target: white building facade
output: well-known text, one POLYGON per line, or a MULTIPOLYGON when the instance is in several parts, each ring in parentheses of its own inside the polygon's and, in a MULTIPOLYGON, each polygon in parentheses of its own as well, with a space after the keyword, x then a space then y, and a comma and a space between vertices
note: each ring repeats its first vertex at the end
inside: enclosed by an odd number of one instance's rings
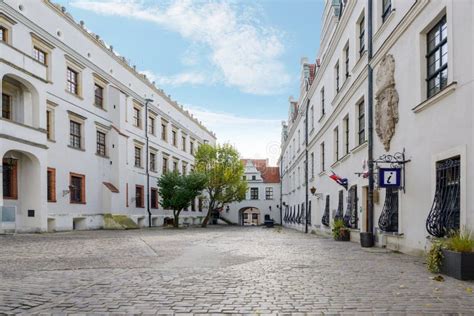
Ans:
POLYGON ((368 183, 369 65, 373 70, 373 156, 375 177, 373 227, 377 245, 409 253, 421 253, 429 243, 430 237, 441 237, 453 229, 474 229, 474 198, 469 193, 473 187, 474 171, 467 166, 474 153, 473 134, 473 30, 474 2, 465 0, 456 1, 444 0, 434 1, 382 0, 372 2, 372 35, 373 59, 368 57, 369 37, 368 1, 326 1, 318 57, 314 64, 302 59, 302 76, 299 100, 290 101, 290 116, 283 128, 281 157, 284 216, 284 225, 305 231, 307 222, 310 230, 319 233, 330 233, 330 227, 335 218, 342 218, 351 229, 351 240, 358 241, 360 232, 367 232, 370 228, 368 209, 368 183), (385 188, 378 174, 381 169, 393 167, 400 180, 400 187, 385 188), (337 182, 329 177, 334 174, 343 180, 337 182))
MULTIPOLYGON (((1 229, 27 232, 101 228, 104 224, 103 214, 120 214, 128 216, 140 226, 148 226, 150 217, 152 225, 162 225, 164 217, 171 215, 159 205, 157 180, 163 172, 173 169, 186 174, 193 169, 194 154, 201 143, 215 144, 215 135, 132 66, 96 35, 89 33, 82 22, 76 23, 66 11, 46 0, 30 1, 6 0, 0 2, 0 70, 2 101, 2 116, 0 120, 0 156, 2 160, 2 179, 0 201, 2 209, 1 229)), ((202 202, 197 202, 183 214, 185 221, 193 222, 205 216, 202 202)))
POLYGON ((255 226, 264 224, 265 218, 273 219, 275 223, 280 224, 282 215, 280 211, 280 178, 279 167, 270 167, 267 159, 243 159, 242 162, 245 166, 244 180, 246 180, 248 187, 245 199, 240 202, 235 202, 230 204, 222 210, 220 216, 233 223, 244 226, 255 226))

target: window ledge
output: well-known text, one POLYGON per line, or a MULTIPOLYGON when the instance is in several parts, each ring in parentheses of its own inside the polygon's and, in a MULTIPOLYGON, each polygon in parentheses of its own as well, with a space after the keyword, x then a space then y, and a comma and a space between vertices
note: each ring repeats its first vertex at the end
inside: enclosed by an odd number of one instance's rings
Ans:
POLYGON ((395 10, 396 9, 392 8, 385 21, 382 21, 382 23, 376 32, 373 37, 374 42, 377 41, 377 40, 387 27, 391 20, 393 20, 395 15, 395 10))
POLYGON ((422 102, 413 108, 412 109, 413 113, 418 113, 424 110, 432 105, 436 103, 445 97, 451 94, 455 90, 457 86, 457 83, 458 82, 454 81, 448 85, 442 90, 428 99, 422 102))
POLYGON ((355 147, 351 150, 351 153, 356 153, 360 151, 368 146, 368 142, 366 140, 365 142, 355 147))
POLYGON ((110 157, 106 155, 103 155, 96 153, 96 156, 107 159, 111 158, 110 157))
POLYGON ((48 142, 56 143, 57 142, 53 139, 47 139, 48 142))
POLYGON ((85 152, 85 149, 81 148, 77 148, 70 145, 66 146, 72 149, 80 151, 85 152))
POLYGON ((65 90, 66 93, 75 97, 81 100, 84 100, 83 97, 77 94, 75 94, 71 92, 66 89, 65 90))
POLYGON ((326 171, 323 171, 321 172, 317 175, 322 176, 326 175, 326 171))
POLYGON ((359 57, 356 63, 353 67, 351 71, 351 73, 355 74, 362 63, 363 65, 362 61, 366 61, 367 50, 364 50, 364 51, 361 56, 359 52, 359 57))
POLYGON ((338 162, 342 163, 343 162, 349 158, 350 157, 350 153, 346 153, 343 157, 340 158, 338 162))
POLYGON ((107 110, 102 106, 98 106, 100 105, 93 104, 94 107, 103 111, 107 112, 107 110))
POLYGON ((339 165, 341 161, 339 160, 336 161, 329 167, 333 168, 339 165))
POLYGON ((326 114, 325 112, 320 118, 319 117, 318 124, 320 122, 325 118, 326 114))

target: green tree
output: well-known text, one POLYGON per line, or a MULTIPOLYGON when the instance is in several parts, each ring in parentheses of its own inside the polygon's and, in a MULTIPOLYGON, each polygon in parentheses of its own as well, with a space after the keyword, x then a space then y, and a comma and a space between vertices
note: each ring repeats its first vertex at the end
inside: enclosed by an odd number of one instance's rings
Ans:
POLYGON ((169 209, 173 210, 174 222, 174 227, 179 227, 179 216, 183 209, 189 207, 192 201, 202 192, 205 187, 206 182, 206 178, 204 175, 197 173, 192 173, 188 175, 180 175, 177 171, 163 174, 158 181, 159 192, 161 199, 161 203, 164 209, 169 209))
POLYGON ((214 147, 208 144, 205 144, 200 146, 195 156, 195 161, 196 171, 206 176, 206 187, 204 191, 207 193, 208 205, 208 212, 201 226, 206 227, 212 213, 221 210, 227 204, 236 201, 244 200, 247 189, 247 183, 243 180, 244 170, 244 166, 241 161, 237 150, 229 144, 225 144, 221 146, 214 147))

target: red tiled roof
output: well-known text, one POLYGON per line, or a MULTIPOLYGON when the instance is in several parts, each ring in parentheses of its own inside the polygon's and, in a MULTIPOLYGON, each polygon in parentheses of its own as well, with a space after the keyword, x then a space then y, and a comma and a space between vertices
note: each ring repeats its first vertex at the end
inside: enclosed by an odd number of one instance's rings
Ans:
POLYGON ((267 165, 268 163, 267 159, 242 159, 242 164, 246 165, 248 161, 252 161, 256 168, 261 174, 264 183, 280 183, 280 176, 279 167, 270 167, 267 165))

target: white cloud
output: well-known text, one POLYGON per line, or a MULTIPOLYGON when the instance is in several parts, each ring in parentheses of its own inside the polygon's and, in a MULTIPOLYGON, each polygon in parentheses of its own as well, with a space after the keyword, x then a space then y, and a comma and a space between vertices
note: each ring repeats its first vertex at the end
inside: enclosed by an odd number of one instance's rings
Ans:
MULTIPOLYGON (((184 0, 174 0, 169 5, 161 7, 154 5, 145 6, 142 1, 134 0, 73 0, 72 5, 81 9, 93 11, 99 14, 128 17, 155 23, 179 34, 193 43, 207 46, 210 50, 209 59, 213 65, 221 74, 226 85, 238 87, 242 92, 257 94, 276 94, 289 83, 290 78, 283 64, 279 59, 285 48, 277 31, 270 27, 263 26, 258 19, 258 11, 248 5, 244 7, 239 7, 229 1, 219 0, 200 1, 184 0)), ((179 78, 175 78, 175 82, 179 82, 179 78)))
POLYGON ((197 107, 187 105, 187 109, 200 119, 203 123, 217 134, 219 143, 229 143, 236 147, 244 158, 269 158, 271 164, 275 165, 279 156, 280 146, 281 121, 268 119, 258 119, 234 115, 235 114, 213 112, 197 107))
POLYGON ((159 85, 163 85, 178 86, 186 84, 191 84, 191 85, 208 83, 212 82, 203 74, 199 73, 187 72, 174 75, 170 76, 166 76, 155 74, 149 70, 139 71, 150 79, 150 81, 155 82, 159 85))

